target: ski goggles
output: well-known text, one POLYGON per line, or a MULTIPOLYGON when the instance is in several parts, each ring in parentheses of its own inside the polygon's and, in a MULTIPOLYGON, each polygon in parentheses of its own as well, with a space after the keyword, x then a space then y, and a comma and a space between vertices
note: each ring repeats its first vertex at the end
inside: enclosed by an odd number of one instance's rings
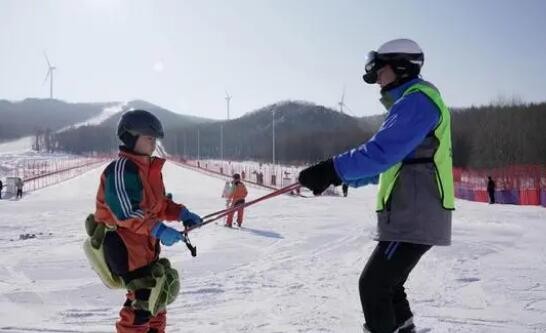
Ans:
POLYGON ((379 56, 376 51, 370 51, 367 57, 365 67, 365 73, 363 76, 364 81, 369 84, 373 84, 377 82, 377 71, 386 64, 379 56))

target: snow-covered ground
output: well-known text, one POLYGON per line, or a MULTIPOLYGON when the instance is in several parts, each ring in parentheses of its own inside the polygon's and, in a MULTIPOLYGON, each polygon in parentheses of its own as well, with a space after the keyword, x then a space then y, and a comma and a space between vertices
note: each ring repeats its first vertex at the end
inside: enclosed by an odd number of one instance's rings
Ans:
MULTIPOLYGON (((363 321, 358 294, 358 277, 375 244, 369 237, 374 228, 375 187, 349 191, 349 198, 337 197, 306 198, 282 196, 248 209, 243 230, 232 230, 212 224, 194 232, 191 239, 198 248, 198 258, 192 258, 182 243, 162 251, 182 274, 182 290, 178 299, 168 310, 168 332, 359 332, 363 321)), ((539 207, 503 206, 457 201, 452 247, 436 247, 425 255, 408 282, 408 291, 418 326, 432 328, 432 332, 546 332, 546 209, 539 207)), ((124 300, 123 292, 106 289, 88 266, 81 247, 85 234, 82 221, 94 208, 94 198, 101 170, 97 169, 69 181, 30 194, 19 201, 0 201, 0 332, 112 332, 119 309, 124 300), (32 239, 20 240, 20 234, 36 234, 32 239)), ((223 181, 167 163, 164 176, 168 191, 194 211, 205 214, 222 208, 224 201, 220 197, 223 181)), ((264 195, 265 191, 251 187, 250 197, 264 195)))
POLYGON ((33 140, 34 136, 29 136, 18 139, 4 142, 0 143, 0 155, 16 154, 19 153, 30 151, 32 147, 33 140))

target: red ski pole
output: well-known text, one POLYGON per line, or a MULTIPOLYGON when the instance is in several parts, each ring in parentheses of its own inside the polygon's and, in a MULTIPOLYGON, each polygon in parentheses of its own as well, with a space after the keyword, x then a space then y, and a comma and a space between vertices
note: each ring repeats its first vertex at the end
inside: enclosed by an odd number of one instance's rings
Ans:
POLYGON ((255 204, 289 192, 295 190, 301 186, 298 182, 267 194, 263 196, 243 204, 227 208, 207 215, 203 217, 203 223, 186 229, 186 230, 182 232, 186 234, 195 229, 200 228, 205 225, 215 221, 241 208, 245 208, 255 204))
POLYGON ((203 217, 203 223, 187 228, 180 233, 184 236, 185 242, 193 257, 197 256, 196 255, 196 247, 192 245, 187 234, 191 231, 200 228, 205 225, 213 222, 241 208, 247 207, 268 199, 290 192, 297 189, 301 186, 298 182, 275 191, 251 201, 245 203, 241 205, 239 205, 225 209, 209 214, 203 217))

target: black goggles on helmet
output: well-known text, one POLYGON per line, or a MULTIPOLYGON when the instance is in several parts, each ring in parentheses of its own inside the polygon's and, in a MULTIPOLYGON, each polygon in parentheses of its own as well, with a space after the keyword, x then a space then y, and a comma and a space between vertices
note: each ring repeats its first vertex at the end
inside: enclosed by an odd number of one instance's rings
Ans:
POLYGON ((369 84, 373 84, 377 82, 377 71, 381 68, 386 65, 386 62, 380 57, 376 51, 372 51, 368 53, 368 54, 365 66, 365 73, 363 76, 364 81, 369 84))

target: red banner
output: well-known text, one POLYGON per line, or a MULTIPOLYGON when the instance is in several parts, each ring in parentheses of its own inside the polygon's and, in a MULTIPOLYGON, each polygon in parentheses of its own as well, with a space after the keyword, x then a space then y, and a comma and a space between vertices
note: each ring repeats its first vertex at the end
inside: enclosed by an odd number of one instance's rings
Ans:
POLYGON ((488 177, 492 178, 496 185, 494 193, 495 202, 499 203, 523 205, 541 205, 546 207, 546 166, 534 165, 520 165, 508 167, 485 170, 477 170, 454 168, 455 193, 457 198, 481 202, 490 202, 490 197, 487 189, 488 177))

